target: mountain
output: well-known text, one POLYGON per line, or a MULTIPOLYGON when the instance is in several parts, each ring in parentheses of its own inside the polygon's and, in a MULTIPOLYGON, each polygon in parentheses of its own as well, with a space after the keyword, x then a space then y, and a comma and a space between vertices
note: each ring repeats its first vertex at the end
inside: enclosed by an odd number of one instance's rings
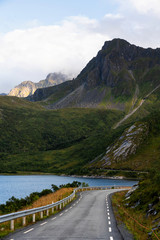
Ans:
POLYGON ((1 93, 0 95, 3 96, 8 95, 5 93, 1 93))
POLYGON ((32 101, 40 101, 45 102, 46 108, 55 109, 73 107, 98 108, 115 109, 128 112, 134 109, 141 99, 145 98, 147 94, 160 84, 159 73, 160 75, 160 48, 155 49, 138 47, 121 39, 114 39, 111 41, 107 41, 97 55, 97 56, 92 59, 76 78, 72 80, 53 87, 43 89, 39 89, 28 99, 32 101))
POLYGON ((8 96, 26 97, 27 97, 34 94, 35 91, 40 88, 44 88, 56 85, 61 83, 64 82, 70 78, 70 77, 64 74, 60 73, 52 73, 48 74, 45 80, 42 80, 37 83, 33 83, 32 81, 25 81, 20 84, 14 88, 9 92, 8 96))
POLYGON ((76 174, 95 174, 108 176, 112 175, 135 176, 137 171, 139 172, 148 171, 151 166, 153 166, 160 170, 159 155, 159 149, 160 129, 159 125, 160 109, 160 49, 145 49, 131 44, 124 40, 118 39, 106 42, 95 58, 93 58, 76 78, 52 87, 37 89, 35 93, 26 99, 21 99, 14 97, 1 97, 0 106, 0 129, 1 133, 0 144, 0 157, 1 171, 12 171, 16 168, 19 171, 42 171, 55 173, 76 174))

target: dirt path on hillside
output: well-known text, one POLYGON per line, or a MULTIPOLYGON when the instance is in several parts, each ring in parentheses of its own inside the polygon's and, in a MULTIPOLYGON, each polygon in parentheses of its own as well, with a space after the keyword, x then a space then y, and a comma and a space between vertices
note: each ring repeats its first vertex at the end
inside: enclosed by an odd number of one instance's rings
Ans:
POLYGON ((146 95, 140 102, 139 106, 134 109, 129 113, 121 120, 112 128, 115 129, 120 126, 123 122, 135 113, 142 105, 148 97, 160 87, 160 83, 159 85, 146 95))

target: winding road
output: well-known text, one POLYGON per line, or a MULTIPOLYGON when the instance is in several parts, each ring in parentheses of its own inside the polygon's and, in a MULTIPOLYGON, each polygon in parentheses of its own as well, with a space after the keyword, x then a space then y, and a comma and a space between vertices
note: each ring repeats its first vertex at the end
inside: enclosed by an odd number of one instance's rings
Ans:
POLYGON ((98 190, 96 191, 88 191, 80 193, 79 198, 61 212, 53 216, 42 221, 40 221, 35 224, 22 229, 10 235, 3 239, 8 240, 85 240, 85 239, 89 240, 93 239, 102 240, 102 239, 109 240, 123 240, 117 228, 116 223, 112 209, 111 202, 109 195, 114 192, 119 190, 98 190))

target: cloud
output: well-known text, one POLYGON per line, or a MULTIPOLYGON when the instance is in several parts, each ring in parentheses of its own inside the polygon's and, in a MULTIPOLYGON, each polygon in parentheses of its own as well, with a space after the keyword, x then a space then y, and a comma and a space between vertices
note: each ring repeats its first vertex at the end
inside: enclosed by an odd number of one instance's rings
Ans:
POLYGON ((92 57, 96 55, 97 52, 101 47, 106 39, 108 39, 107 34, 101 34, 95 31, 97 24, 96 20, 81 16, 71 17, 65 20, 59 25, 42 26, 23 30, 16 30, 0 36, 0 88, 0 92, 4 91, 8 91, 16 85, 25 80, 39 81, 44 78, 49 72, 60 71, 69 74, 77 75, 92 57), (3 83, 4 78, 5 80, 5 90, 3 83))
POLYGON ((60 23, 48 26, 39 26, 40 24, 35 19, 32 23, 31 21, 28 29, 19 29, 4 34, 0 34, 0 92, 8 91, 16 85, 25 80, 38 81, 45 78, 49 72, 64 72, 62 73, 77 75, 88 62, 93 57, 97 54, 97 51, 101 49, 104 41, 113 39, 114 38, 123 38, 134 44, 145 47, 160 47, 159 38, 160 40, 160 21, 159 17, 160 5, 159 0, 137 0, 112 0, 119 3, 119 7, 114 13, 108 12, 99 20, 93 19, 83 16, 73 16, 65 19, 60 23))
POLYGON ((151 13, 156 14, 159 18, 160 10, 160 1, 158 0, 128 0, 137 10, 138 12, 146 14, 147 13, 151 13))

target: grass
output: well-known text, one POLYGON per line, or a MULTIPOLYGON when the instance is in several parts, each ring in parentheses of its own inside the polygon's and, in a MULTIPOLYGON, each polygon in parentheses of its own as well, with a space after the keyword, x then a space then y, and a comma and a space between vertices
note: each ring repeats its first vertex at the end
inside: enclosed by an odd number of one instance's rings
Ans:
MULTIPOLYGON (((154 221, 155 217, 146 218, 146 217, 145 213, 141 210, 137 210, 132 208, 126 208, 123 201, 126 192, 118 192, 120 193, 115 193, 112 198, 112 202, 114 210, 115 215, 117 220, 119 224, 124 223, 129 231, 134 235, 134 239, 137 240, 144 240, 148 239, 148 233, 153 231, 151 231, 151 230, 153 226, 153 219, 154 221)), ((152 238, 150 239, 157 239, 155 235, 152 232, 152 238)), ((157 236, 159 236, 160 238, 160 233, 157 233, 156 231, 157 236)))
POLYGON ((124 114, 118 111, 99 109, 72 109, 50 110, 44 109, 36 103, 36 104, 17 98, 3 97, 0 106, 1 111, 0 128, 1 133, 0 144, 0 157, 1 173, 15 173, 18 171, 62 173, 68 173, 74 170, 78 170, 89 161, 104 151, 108 142, 112 141, 113 133, 111 130, 112 125, 124 114))

